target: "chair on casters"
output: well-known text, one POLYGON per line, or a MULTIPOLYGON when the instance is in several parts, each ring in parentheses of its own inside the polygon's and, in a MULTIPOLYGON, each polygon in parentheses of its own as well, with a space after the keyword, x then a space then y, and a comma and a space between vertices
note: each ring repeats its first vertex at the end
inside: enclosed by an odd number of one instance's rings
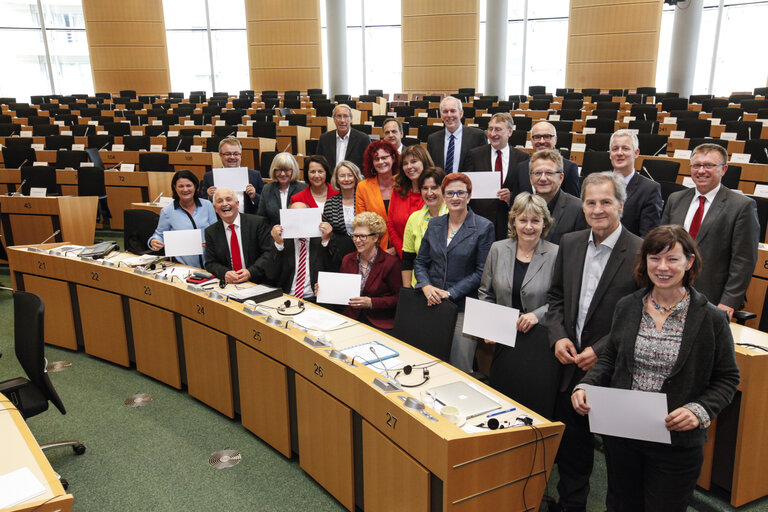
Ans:
MULTIPOLYGON (((46 360, 44 356, 44 319, 45 307, 41 297, 21 290, 13 293, 14 307, 14 325, 15 355, 29 379, 20 377, 0 382, 0 392, 10 399, 25 420, 47 410, 51 401, 62 414, 66 414, 65 408, 50 380, 46 368, 46 360)), ((40 445, 43 450, 70 445, 78 456, 86 452, 86 447, 78 441, 73 440, 40 445)), ((59 478, 65 489, 69 486, 65 479, 59 478)))
POLYGON ((458 307, 452 302, 447 300, 438 305, 428 307, 421 289, 401 288, 399 296, 392 335, 397 338, 443 361, 449 361, 452 341, 458 311, 458 307))

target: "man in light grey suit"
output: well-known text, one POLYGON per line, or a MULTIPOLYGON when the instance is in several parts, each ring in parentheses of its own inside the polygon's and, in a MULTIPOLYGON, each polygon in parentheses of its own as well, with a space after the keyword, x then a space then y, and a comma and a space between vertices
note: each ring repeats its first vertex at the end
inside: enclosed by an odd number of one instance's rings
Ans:
POLYGON ((430 135, 427 141, 427 149, 436 167, 443 168, 446 174, 454 172, 464 172, 466 160, 470 150, 475 147, 481 146, 487 143, 485 134, 481 130, 471 127, 463 127, 462 123, 463 113, 463 107, 460 100, 452 96, 444 98, 440 104, 441 117, 445 128, 430 135))
POLYGON ((717 144, 701 144, 694 149, 691 156, 691 175, 696 187, 674 193, 668 199, 661 218, 661 224, 678 224, 683 226, 697 242, 702 258, 703 267, 694 287, 706 296, 708 300, 732 316, 734 311, 743 307, 745 296, 756 263, 759 239, 759 224, 756 205, 754 201, 723 186, 720 181, 727 168, 727 151, 717 144))
POLYGON ((581 200, 565 192, 561 188, 564 181, 563 159, 558 150, 544 149, 533 154, 530 160, 529 169, 530 182, 537 195, 541 196, 546 202, 554 223, 550 230, 543 238, 558 245, 563 234, 585 229, 589 227, 584 216, 581 200))

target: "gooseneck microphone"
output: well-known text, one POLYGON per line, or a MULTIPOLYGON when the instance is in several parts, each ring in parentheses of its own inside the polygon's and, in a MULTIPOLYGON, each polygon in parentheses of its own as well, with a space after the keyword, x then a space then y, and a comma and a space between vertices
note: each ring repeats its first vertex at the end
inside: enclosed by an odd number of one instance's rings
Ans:
POLYGON ((45 244, 46 243, 53 238, 61 233, 61 231, 62 230, 58 229, 51 235, 47 238, 41 242, 41 244, 45 244))

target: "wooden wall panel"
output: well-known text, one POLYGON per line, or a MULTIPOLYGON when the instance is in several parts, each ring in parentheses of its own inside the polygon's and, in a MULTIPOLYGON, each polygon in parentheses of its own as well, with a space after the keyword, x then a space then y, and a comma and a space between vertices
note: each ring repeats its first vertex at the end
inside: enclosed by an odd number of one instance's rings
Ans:
POLYGON ((655 80, 662 6, 662 0, 571 0, 566 75, 566 87, 634 88, 642 86, 654 86, 655 80))
POLYGON ((402 80, 404 92, 454 92, 462 87, 477 87, 479 21, 479 0, 464 1, 456 0, 410 0, 402 3, 402 23, 403 71, 402 80))
POLYGON ((95 92, 115 92, 126 89, 136 90, 140 94, 167 93, 170 89, 170 79, 162 0, 133 0, 129 3, 118 0, 83 0, 83 10, 86 26, 95 92))
POLYGON ((253 90, 262 90, 275 89, 281 91, 293 89, 303 90, 323 87, 320 15, 320 0, 294 0, 289 8, 278 0, 245 0, 249 51, 250 85, 253 90))

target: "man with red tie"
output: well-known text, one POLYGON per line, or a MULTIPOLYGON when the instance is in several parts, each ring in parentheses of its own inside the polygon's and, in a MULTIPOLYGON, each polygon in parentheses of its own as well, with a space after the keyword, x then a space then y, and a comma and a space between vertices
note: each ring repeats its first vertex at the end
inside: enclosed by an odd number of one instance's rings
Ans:
POLYGON ((239 212, 239 203, 234 192, 226 188, 218 188, 213 196, 214 208, 219 217, 218 221, 205 229, 205 269, 227 283, 242 283, 247 281, 266 282, 270 261, 270 252, 273 248, 268 223, 263 217, 239 212))
POLYGON ((497 241, 508 238, 507 218, 511 203, 513 199, 511 191, 516 188, 514 184, 516 179, 515 170, 519 162, 527 162, 530 158, 528 154, 509 145, 509 140, 514 130, 514 124, 512 116, 507 113, 497 113, 492 116, 486 132, 490 144, 485 145, 471 149, 468 154, 466 171, 472 180, 472 172, 496 172, 499 176, 499 190, 497 194, 497 199, 472 199, 469 204, 473 211, 491 221, 495 227, 495 237, 497 241))
POLYGON ((696 187, 671 194, 666 203, 661 219, 661 224, 681 224, 695 240, 699 248, 703 265, 694 287, 706 296, 708 300, 732 316, 734 311, 743 308, 746 293, 756 263, 759 239, 759 223, 755 201, 727 188, 721 184, 722 177, 727 170, 727 151, 717 144, 701 144, 694 149, 691 156, 691 176, 696 187))

